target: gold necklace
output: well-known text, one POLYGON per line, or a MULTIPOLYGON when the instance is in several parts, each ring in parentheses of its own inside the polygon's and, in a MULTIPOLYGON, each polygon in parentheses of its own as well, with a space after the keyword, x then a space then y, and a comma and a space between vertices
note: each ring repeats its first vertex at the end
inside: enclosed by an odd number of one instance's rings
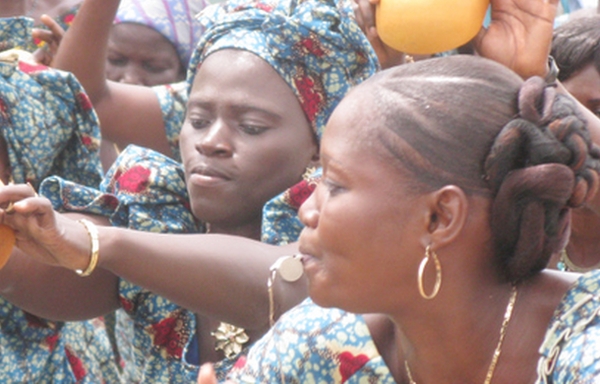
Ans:
MULTIPOLYGON (((488 369, 484 383, 485 384, 490 384, 492 379, 499 356, 500 356, 503 343, 506 333, 508 325, 510 321, 517 296, 517 287, 513 285, 511 296, 507 305, 501 327, 500 332, 499 340, 492 357, 492 360, 488 369)), ((405 367, 408 378, 410 384, 417 384, 414 380, 407 360, 405 360, 405 367)))

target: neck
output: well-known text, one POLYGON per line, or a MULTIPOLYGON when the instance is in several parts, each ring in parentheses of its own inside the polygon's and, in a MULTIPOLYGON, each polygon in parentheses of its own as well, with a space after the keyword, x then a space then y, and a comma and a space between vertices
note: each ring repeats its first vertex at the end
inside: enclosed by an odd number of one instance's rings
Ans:
MULTIPOLYGON (((419 308, 408 311, 406 315, 394 317, 394 321, 397 325, 396 340, 396 372, 395 376, 398 382, 407 381, 405 362, 409 365, 414 381, 419 384, 455 382, 482 384, 490 370, 493 355, 498 346, 501 328, 512 292, 509 284, 491 288, 485 293, 475 290, 476 294, 464 292, 458 296, 454 292, 453 297, 463 298, 448 309, 439 304, 448 301, 441 297, 428 301, 423 300, 419 308)), ((503 343, 496 367, 501 367, 505 344, 503 343)), ((505 329, 509 329, 510 321, 505 329)))
POLYGON ((591 268, 600 264, 600 236, 598 236, 596 228, 600 225, 600 216, 590 205, 585 205, 573 213, 572 226, 569 242, 566 248, 567 253, 570 260, 579 267, 583 269, 591 268))

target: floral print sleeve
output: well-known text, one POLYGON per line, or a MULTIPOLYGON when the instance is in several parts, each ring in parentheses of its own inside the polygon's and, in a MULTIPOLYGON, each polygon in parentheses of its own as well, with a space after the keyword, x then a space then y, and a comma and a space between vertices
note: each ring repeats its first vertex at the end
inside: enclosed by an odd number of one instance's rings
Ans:
MULTIPOLYGON (((44 177, 55 174, 91 186, 96 186, 100 183, 102 175, 98 150, 100 139, 99 125, 96 114, 81 86, 72 74, 39 65, 32 60, 29 51, 36 49, 30 36, 34 20, 24 17, 0 18, 0 135, 6 140, 6 149, 14 181, 20 183, 28 182, 37 187, 44 177)), ((102 319, 77 322, 58 322, 45 320, 27 313, 0 297, 0 355, 2 363, 0 370, 0 383, 120 383, 120 373, 102 319)))
MULTIPOLYGON (((253 345, 246 356, 242 356, 228 374, 228 378, 237 383, 321 383, 325 384, 340 383, 368 383, 393 384, 394 380, 378 352, 363 317, 336 309, 327 309, 319 307, 309 299, 284 314, 267 334, 253 345)), ((224 375, 217 366, 219 377, 224 375)))
MULTIPOLYGON (((61 207, 69 211, 84 211, 108 216, 113 225, 151 232, 172 233, 193 233, 202 231, 202 226, 197 223, 190 210, 183 170, 180 164, 169 158, 152 150, 130 145, 119 156, 100 185, 100 190, 81 187, 57 178, 48 179, 42 184, 44 195, 50 197, 55 207, 61 207)), ((151 292, 121 279, 119 286, 120 301, 123 309, 117 312, 114 336, 124 367, 124 377, 127 382, 191 382, 197 374, 197 367, 185 363, 184 356, 195 330, 196 322, 194 314, 151 292)))
POLYGON ((540 349, 541 357, 538 366, 538 378, 537 383, 543 384, 555 383, 559 384, 572 383, 582 384, 589 383, 598 383, 600 379, 600 271, 595 271, 584 275, 578 279, 576 283, 566 294, 554 315, 544 341, 540 349))

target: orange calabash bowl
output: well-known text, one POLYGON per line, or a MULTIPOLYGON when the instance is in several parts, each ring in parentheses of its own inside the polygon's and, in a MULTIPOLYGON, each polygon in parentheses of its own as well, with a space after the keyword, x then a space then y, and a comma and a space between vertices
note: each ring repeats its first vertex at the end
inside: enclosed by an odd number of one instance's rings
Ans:
POLYGON ((382 41, 389 46, 399 51, 411 54, 431 54, 447 51, 468 43, 481 29, 490 0, 381 0, 376 9, 376 21, 377 31, 382 41))
POLYGON ((5 265, 9 258, 11 254, 15 244, 16 239, 15 238, 15 234, 13 229, 5 225, 0 225, 0 269, 5 265))

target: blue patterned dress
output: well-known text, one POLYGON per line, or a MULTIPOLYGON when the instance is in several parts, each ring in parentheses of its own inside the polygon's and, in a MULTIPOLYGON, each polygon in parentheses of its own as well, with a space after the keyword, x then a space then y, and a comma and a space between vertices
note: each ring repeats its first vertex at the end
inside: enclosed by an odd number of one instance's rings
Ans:
MULTIPOLYGON (((112 225, 144 231, 166 233, 198 233, 204 230, 191 213, 183 171, 180 163, 152 150, 130 145, 118 157, 98 189, 86 187, 55 177, 48 178, 41 184, 40 193, 51 200, 55 208, 63 211, 92 213, 108 217, 112 225)), ((185 355, 196 329, 196 319, 195 314, 156 294, 121 279, 119 283, 119 297, 122 309, 118 311, 114 333, 123 370, 123 380, 128 383, 146 382, 161 383, 176 383, 193 382, 199 367, 185 363, 185 355)))
MULTIPOLYGON (((102 176, 98 149, 100 134, 98 120, 85 93, 73 75, 38 65, 28 60, 29 51, 35 48, 31 39, 32 18, 0 18, 0 130, 7 144, 8 157, 14 182, 29 182, 36 187, 45 176, 56 174, 69 178, 85 185, 97 186, 102 176)), ((119 371, 101 318, 80 322, 51 322, 29 314, 0 297, 0 383, 80 383, 119 382, 119 371)))
MULTIPOLYGON (((227 376, 237 383, 321 383, 325 384, 344 383, 395 383, 388 368, 376 348, 363 317, 336 309, 324 309, 307 300, 284 314, 270 331, 252 346, 247 355, 241 357, 227 376)), ((553 316, 540 350, 541 357, 538 363, 538 378, 535 384, 600 383, 600 270, 581 276, 564 296, 553 316)), ((225 375, 218 366, 220 376, 225 375)))

